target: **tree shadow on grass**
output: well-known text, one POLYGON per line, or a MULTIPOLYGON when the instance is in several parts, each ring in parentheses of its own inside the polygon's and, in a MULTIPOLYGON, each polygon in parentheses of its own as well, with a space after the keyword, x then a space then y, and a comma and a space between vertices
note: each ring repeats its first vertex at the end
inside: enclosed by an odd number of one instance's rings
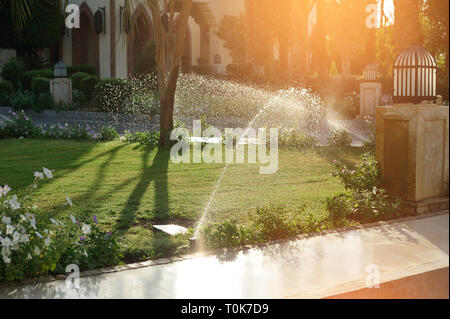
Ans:
POLYGON ((117 221, 117 230, 125 231, 131 227, 145 193, 152 182, 155 183, 154 187, 155 191, 154 198, 155 207, 154 214, 155 214, 154 219, 165 219, 169 218, 168 187, 167 181, 168 167, 170 156, 170 149, 168 148, 159 147, 150 167, 150 156, 152 153, 153 147, 146 147, 142 156, 143 166, 143 170, 140 175, 139 180, 124 206, 117 221))

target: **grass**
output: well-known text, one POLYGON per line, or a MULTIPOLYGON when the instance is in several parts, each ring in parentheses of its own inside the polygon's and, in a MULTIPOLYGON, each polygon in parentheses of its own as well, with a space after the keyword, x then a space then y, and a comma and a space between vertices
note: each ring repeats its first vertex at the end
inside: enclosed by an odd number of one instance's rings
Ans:
MULTIPOLYGON (((97 215, 101 226, 117 232, 122 238, 125 261, 159 258, 172 255, 187 248, 189 235, 172 237, 152 229, 151 225, 175 223, 188 227, 193 227, 203 211, 225 165, 221 164, 175 164, 170 162, 170 149, 144 147, 116 142, 104 143, 30 139, 9 139, 0 141, 0 185, 9 184, 13 189, 13 193, 19 193, 32 183, 34 172, 45 167, 54 170, 55 178, 46 183, 34 193, 34 199, 44 218, 72 214, 76 216, 97 215), (70 197, 75 206, 69 207, 65 200, 66 195, 70 197)), ((336 150, 325 148, 301 152, 280 150, 278 174, 272 175, 259 175, 259 164, 233 164, 228 167, 211 207, 206 222, 213 222, 233 218, 244 224, 247 220, 247 213, 257 206, 272 202, 283 203, 294 210, 300 206, 315 214, 325 214, 325 198, 329 195, 342 191, 342 186, 330 174, 333 159, 355 164, 359 159, 360 151, 352 148, 336 150)))

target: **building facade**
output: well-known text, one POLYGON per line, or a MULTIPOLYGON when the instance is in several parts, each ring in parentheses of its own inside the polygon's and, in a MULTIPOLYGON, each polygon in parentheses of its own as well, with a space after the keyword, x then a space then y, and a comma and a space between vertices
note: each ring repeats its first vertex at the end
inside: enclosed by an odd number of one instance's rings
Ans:
MULTIPOLYGON (((125 78, 133 71, 137 57, 148 42, 153 39, 152 22, 151 15, 143 3, 133 7, 131 31, 124 23, 124 0, 76 0, 70 2, 79 5, 80 11, 80 28, 67 30, 60 44, 59 57, 66 65, 79 64, 90 64, 96 66, 100 77, 105 78, 116 77, 125 78), (95 14, 99 9, 104 15, 104 31, 97 35, 95 28, 95 14)), ((232 59, 223 45, 223 41, 217 37, 216 33, 220 20, 226 15, 238 15, 244 12, 244 0, 210 0, 206 1, 194 1, 192 12, 189 21, 189 26, 186 38, 185 51, 183 55, 183 69, 189 72, 192 65, 198 65, 199 63, 210 64, 215 72, 224 73, 228 64, 232 63, 232 59)))

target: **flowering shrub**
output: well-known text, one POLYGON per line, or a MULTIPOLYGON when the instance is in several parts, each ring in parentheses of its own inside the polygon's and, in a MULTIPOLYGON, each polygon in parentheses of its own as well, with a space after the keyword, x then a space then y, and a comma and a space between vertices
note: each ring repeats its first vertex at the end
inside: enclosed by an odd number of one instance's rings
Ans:
POLYGON ((352 169, 347 168, 344 164, 337 160, 333 161, 334 170, 331 175, 338 178, 345 188, 347 190, 355 192, 366 190, 370 191, 376 186, 379 181, 378 162, 370 158, 368 154, 363 154, 363 162, 352 169))
POLYGON ((154 146, 158 145, 160 137, 160 133, 159 131, 149 132, 138 132, 132 133, 128 131, 125 131, 125 133, 124 137, 126 142, 129 143, 139 143, 143 145, 149 145, 154 146))
POLYGON ((332 146, 341 147, 350 146, 352 142, 352 140, 349 134, 346 130, 342 129, 333 129, 330 135, 327 140, 329 145, 332 146))
POLYGON ((35 137, 40 135, 40 129, 33 124, 30 118, 26 115, 23 110, 19 112, 9 112, 15 119, 11 121, 7 121, 2 125, 0 125, 0 138, 13 137, 35 137))
POLYGON ((280 148, 284 148, 291 149, 300 150, 314 147, 317 143, 317 139, 314 137, 305 133, 295 130, 290 130, 286 131, 282 131, 280 135, 278 144, 280 148))
POLYGON ((102 126, 100 129, 99 135, 99 139, 103 141, 111 141, 119 139, 120 137, 116 130, 113 127, 109 126, 102 126))
POLYGON ((354 91, 351 93, 346 94, 344 98, 347 112, 353 119, 358 113, 359 115, 360 101, 360 95, 358 92, 354 91))
POLYGON ((334 195, 328 198, 326 204, 327 204, 327 208, 330 214, 330 219, 334 224, 338 224, 345 219, 350 211, 351 203, 351 198, 347 193, 342 194, 334 195))
POLYGON ((348 192, 327 198, 327 208, 330 214, 330 218, 333 222, 337 222, 347 217, 356 220, 366 222, 395 217, 398 211, 400 203, 398 199, 389 199, 384 189, 378 187, 381 181, 379 176, 378 163, 374 160, 369 158, 368 154, 363 155, 363 164, 357 165, 354 169, 350 169, 340 162, 335 160, 334 163, 335 170, 332 172, 332 176, 338 177, 340 181, 348 192))
POLYGON ((14 120, 4 122, 0 127, 0 138, 14 137, 15 138, 40 138, 63 139, 72 139, 85 140, 94 138, 94 133, 88 125, 83 126, 79 124, 77 125, 68 125, 67 123, 64 125, 59 124, 48 127, 46 125, 39 127, 34 125, 30 117, 27 116, 23 110, 19 112, 10 112, 14 120))
MULTIPOLYGON (((65 267, 70 264, 76 264, 82 269, 88 269, 118 264, 120 257, 117 239, 111 233, 100 230, 97 224, 97 219, 94 215, 93 224, 79 222, 72 215, 69 220, 61 221, 53 219, 47 220, 40 218, 41 214, 36 214, 36 206, 32 204, 31 192, 38 187, 43 180, 53 178, 53 171, 43 167, 43 172, 35 172, 33 184, 26 191, 21 201, 16 194, 10 195, 11 189, 7 184, 0 188, 0 196, 3 202, 0 208, 0 241, 1 247, 0 270, 0 281, 4 280, 8 281, 17 280, 44 275, 50 272, 65 272, 65 267)), ((67 197, 68 204, 72 205, 71 199, 67 197)))

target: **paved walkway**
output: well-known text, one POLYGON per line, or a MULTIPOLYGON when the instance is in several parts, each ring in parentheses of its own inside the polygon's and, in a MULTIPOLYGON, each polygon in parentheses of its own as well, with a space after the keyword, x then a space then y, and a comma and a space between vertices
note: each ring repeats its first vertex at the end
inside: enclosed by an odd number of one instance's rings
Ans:
POLYGON ((0 290, 0 298, 197 298, 304 298, 329 296, 335 288, 352 282, 354 287, 364 288, 368 274, 366 271, 379 269, 380 281, 384 282, 443 268, 449 266, 449 217, 448 213, 421 219, 410 220, 374 227, 329 234, 244 250, 222 256, 203 256, 190 258, 177 262, 93 276, 80 277, 80 290, 68 289, 64 281, 57 281, 18 288, 7 288, 0 290), (327 291, 328 295, 321 295, 320 291, 327 291))

